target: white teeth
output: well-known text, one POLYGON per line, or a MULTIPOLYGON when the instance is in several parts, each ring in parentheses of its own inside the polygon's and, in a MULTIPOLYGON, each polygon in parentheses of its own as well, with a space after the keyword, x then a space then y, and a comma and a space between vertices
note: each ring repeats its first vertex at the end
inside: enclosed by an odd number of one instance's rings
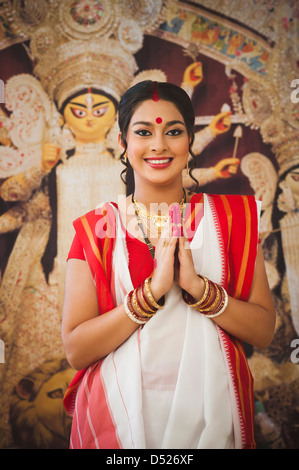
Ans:
POLYGON ((155 160, 151 159, 151 160, 149 159, 146 161, 152 164, 163 164, 168 163, 172 160, 169 158, 167 159, 165 159, 161 160, 163 159, 155 160))

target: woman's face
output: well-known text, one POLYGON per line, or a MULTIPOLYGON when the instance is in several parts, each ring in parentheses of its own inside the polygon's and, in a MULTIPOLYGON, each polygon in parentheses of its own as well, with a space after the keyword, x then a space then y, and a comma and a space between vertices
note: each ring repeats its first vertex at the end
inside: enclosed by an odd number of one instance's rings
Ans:
POLYGON ((85 93, 74 98, 69 101, 64 110, 64 119, 72 131, 78 143, 87 143, 92 142, 96 143, 104 141, 107 132, 112 126, 114 122, 116 112, 115 107, 112 101, 104 95, 92 93, 85 93))
POLYGON ((183 118, 181 114, 173 103, 161 99, 157 101, 147 100, 140 104, 136 109, 132 117, 128 128, 127 137, 127 155, 134 172, 135 184, 148 182, 152 184, 164 184, 177 182, 182 184, 182 172, 187 162, 189 151, 189 138, 186 126, 183 118))

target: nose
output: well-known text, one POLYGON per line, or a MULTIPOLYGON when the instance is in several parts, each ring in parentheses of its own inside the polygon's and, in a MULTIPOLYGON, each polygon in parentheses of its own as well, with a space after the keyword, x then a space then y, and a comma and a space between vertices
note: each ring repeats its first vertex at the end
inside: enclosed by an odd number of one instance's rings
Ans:
POLYGON ((158 133, 153 136, 151 144, 151 151, 158 153, 161 153, 167 149, 167 143, 166 143, 164 135, 160 133, 158 133))

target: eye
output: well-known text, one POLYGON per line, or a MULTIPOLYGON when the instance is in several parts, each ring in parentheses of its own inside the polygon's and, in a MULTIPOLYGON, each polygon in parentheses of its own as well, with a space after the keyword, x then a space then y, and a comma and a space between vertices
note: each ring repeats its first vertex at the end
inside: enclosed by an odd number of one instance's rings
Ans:
POLYGON ((150 131, 149 131, 145 129, 141 129, 136 131, 135 130, 135 134, 136 134, 143 137, 151 135, 150 131))
POLYGON ((169 130, 166 134, 167 135, 173 136, 177 136, 183 133, 183 130, 179 129, 173 129, 169 130))
POLYGON ((63 398, 64 394, 63 390, 62 388, 58 388, 58 389, 53 390, 47 393, 48 397, 52 399, 63 398))
POLYGON ((86 117, 87 113, 87 112, 82 109, 78 108, 73 108, 72 106, 71 110, 72 112, 76 117, 81 119, 82 118, 86 117))
POLYGON ((93 112, 93 116, 96 117, 100 117, 104 115, 107 111, 108 107, 100 107, 102 108, 95 109, 93 112))

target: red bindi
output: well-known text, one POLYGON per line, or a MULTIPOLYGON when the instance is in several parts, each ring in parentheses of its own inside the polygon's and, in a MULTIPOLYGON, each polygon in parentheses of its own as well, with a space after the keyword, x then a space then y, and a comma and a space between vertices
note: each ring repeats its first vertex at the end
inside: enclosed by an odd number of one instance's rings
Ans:
POLYGON ((156 122, 157 124, 161 124, 162 122, 162 118, 161 117, 157 117, 156 120, 156 122))

